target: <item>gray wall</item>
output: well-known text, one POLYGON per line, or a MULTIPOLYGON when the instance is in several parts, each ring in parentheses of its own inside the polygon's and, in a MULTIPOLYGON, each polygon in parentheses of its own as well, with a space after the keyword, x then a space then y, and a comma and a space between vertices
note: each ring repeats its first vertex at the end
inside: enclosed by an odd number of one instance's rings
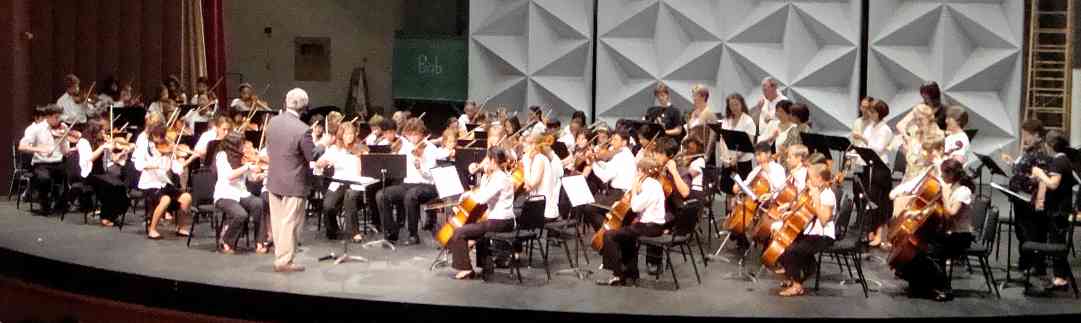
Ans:
POLYGON ((245 80, 254 84, 260 90, 270 81, 272 87, 263 99, 275 106, 280 106, 285 92, 294 87, 306 88, 311 98, 313 106, 330 105, 344 106, 350 74, 353 68, 360 65, 362 58, 367 58, 369 88, 372 104, 391 107, 391 91, 392 42, 395 30, 401 29, 403 4, 406 0, 329 0, 307 1, 283 0, 225 0, 225 32, 228 57, 227 66, 229 73, 243 73, 245 80), (294 37, 330 37, 331 82, 294 82, 294 37), (264 27, 271 27, 274 31, 269 38, 264 33, 264 27))

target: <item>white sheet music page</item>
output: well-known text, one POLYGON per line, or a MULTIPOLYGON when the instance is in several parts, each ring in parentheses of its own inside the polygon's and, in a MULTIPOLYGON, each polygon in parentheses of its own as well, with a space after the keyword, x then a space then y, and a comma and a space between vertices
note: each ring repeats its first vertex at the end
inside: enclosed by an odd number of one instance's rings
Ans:
POLYGON ((595 202, 594 197, 587 184, 584 176, 579 175, 577 176, 568 176, 561 179, 563 188, 566 192, 572 206, 575 207, 582 205, 591 204, 595 202))
POLYGON ((456 168, 452 166, 447 167, 433 168, 431 171, 440 200, 441 199, 462 194, 464 189, 461 183, 459 175, 456 168))

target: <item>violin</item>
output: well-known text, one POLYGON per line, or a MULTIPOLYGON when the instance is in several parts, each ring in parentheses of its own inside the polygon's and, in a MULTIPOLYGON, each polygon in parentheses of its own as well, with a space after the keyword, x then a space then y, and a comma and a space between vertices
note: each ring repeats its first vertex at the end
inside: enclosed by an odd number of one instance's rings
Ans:
POLYGON ((90 103, 94 103, 94 99, 91 95, 97 82, 93 82, 89 88, 85 92, 81 93, 73 98, 74 102, 77 104, 90 103))

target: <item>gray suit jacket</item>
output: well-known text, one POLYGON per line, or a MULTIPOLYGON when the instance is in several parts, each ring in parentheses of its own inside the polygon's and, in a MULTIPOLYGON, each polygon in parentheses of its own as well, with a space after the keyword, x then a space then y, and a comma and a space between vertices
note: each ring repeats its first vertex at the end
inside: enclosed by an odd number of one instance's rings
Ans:
POLYGON ((278 195, 294 197, 305 197, 308 191, 307 177, 310 173, 309 162, 314 160, 313 152, 314 146, 311 135, 311 129, 295 115, 288 111, 284 111, 273 118, 267 128, 267 151, 269 159, 269 166, 267 184, 268 191, 278 195))

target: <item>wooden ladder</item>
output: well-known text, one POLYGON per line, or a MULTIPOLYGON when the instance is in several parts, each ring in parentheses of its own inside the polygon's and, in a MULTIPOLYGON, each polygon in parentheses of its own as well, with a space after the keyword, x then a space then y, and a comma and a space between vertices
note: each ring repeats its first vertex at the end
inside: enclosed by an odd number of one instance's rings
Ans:
POLYGON ((1033 118, 1041 120, 1047 129, 1057 129, 1069 134, 1072 83, 1071 79, 1073 51, 1072 37, 1074 20, 1072 0, 1030 0, 1029 39, 1027 85, 1025 90, 1024 115, 1026 119, 1033 118))

